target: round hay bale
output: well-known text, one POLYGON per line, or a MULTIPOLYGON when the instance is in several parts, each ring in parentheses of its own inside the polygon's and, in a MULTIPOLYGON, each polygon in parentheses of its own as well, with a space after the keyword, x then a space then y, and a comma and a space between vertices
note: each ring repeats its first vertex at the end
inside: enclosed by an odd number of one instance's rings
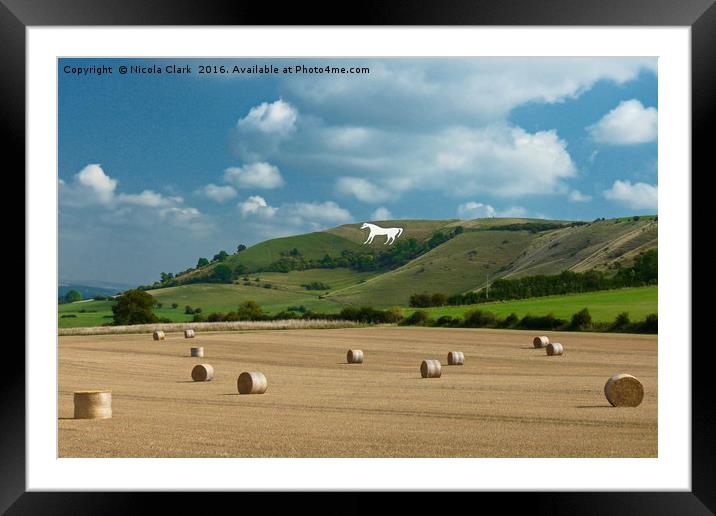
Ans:
POLYGON ((362 350, 349 350, 347 353, 347 362, 350 363, 363 363, 364 355, 362 350))
POLYGON ((214 370, 212 366, 208 364, 200 364, 195 366, 192 370, 191 374, 193 381, 197 382, 206 381, 211 381, 214 376, 214 370))
POLYGON ((548 337, 546 336, 539 336, 534 338, 533 343, 534 348, 542 348, 548 345, 550 341, 548 337))
POLYGON ((190 348, 191 352, 191 357, 204 357, 204 348, 202 347, 192 347, 190 348))
POLYGON ((452 351, 448 353, 447 360, 448 365, 464 365, 464 353, 457 351, 452 351))
POLYGON ((260 372, 242 372, 239 376, 237 382, 237 387, 240 394, 263 394, 267 389, 267 380, 264 374, 260 372))
POLYGON ((439 378, 441 375, 441 364, 439 360, 424 360, 421 364, 420 370, 422 378, 439 378))
POLYGON ((193 338, 195 337, 195 333, 193 329, 185 329, 184 332, 185 338, 193 338))
POLYGON ((89 390, 85 391, 74 391, 74 419, 107 419, 112 417, 112 398, 111 391, 107 390, 89 390))
POLYGON ((643 386, 639 380, 633 376, 628 374, 614 374, 606 383, 604 388, 605 396, 612 406, 619 407, 635 407, 641 404, 644 396, 644 391, 643 386))
POLYGON ((556 356, 563 355, 564 351, 562 344, 558 343, 549 343, 546 347, 546 354, 549 356, 556 356))
POLYGON ((164 331, 160 330, 156 330, 153 334, 153 339, 158 341, 159 340, 165 340, 165 335, 164 331))

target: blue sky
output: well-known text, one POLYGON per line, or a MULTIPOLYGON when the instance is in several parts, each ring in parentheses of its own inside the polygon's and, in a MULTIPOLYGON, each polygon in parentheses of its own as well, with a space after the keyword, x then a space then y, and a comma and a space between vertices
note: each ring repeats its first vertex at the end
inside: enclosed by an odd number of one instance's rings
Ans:
POLYGON ((409 218, 465 218, 514 216, 582 220, 657 212, 657 58, 328 59, 320 60, 169 60, 61 59, 59 65, 60 279, 145 283, 155 281, 162 271, 175 272, 194 265, 200 256, 210 257, 221 249, 233 252, 239 243, 252 244, 273 237, 302 233, 352 222, 409 218), (366 74, 197 74, 200 64, 235 66, 259 65, 358 66, 371 68, 366 74), (118 74, 119 65, 160 66, 164 74, 118 74), (64 67, 113 66, 113 74, 64 74, 64 67), (166 74, 168 64, 191 65, 192 74, 166 74))

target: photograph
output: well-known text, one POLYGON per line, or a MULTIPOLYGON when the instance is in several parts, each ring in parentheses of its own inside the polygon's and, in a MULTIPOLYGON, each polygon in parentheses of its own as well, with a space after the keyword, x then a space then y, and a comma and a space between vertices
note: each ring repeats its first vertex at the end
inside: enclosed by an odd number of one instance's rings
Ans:
POLYGON ((57 57, 57 458, 659 458, 658 270, 659 56, 575 56, 515 57, 57 57))

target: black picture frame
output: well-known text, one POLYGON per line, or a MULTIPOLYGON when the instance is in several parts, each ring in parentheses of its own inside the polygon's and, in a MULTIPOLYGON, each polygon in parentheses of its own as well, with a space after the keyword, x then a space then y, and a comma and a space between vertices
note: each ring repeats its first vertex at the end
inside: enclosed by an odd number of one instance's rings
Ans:
MULTIPOLYGON (((713 0, 478 0, 445 1, 431 0, 374 1, 326 6, 320 4, 290 3, 279 6, 260 2, 165 0, 145 1, 139 0, 0 0, 0 110, 5 157, 15 157, 16 169, 25 168, 25 30, 27 26, 144 25, 429 25, 690 26, 692 39, 692 170, 707 169, 709 141, 707 127, 716 114, 716 7, 713 0)), ((499 504, 501 511, 524 508, 533 514, 712 514, 716 511, 714 433, 713 377, 705 346, 692 346, 692 492, 486 493, 481 496, 499 504)), ((0 376, 0 509, 8 514, 60 514, 141 513, 151 509, 149 497, 160 497, 164 510, 175 504, 184 513, 204 503, 204 497, 182 493, 51 493, 25 492, 25 356, 18 346, 6 346, 4 356, 14 366, 5 368, 0 376)), ((340 512, 370 510, 372 504, 361 494, 352 493, 341 502, 340 512)), ((427 494, 411 495, 411 501, 423 512, 443 503, 427 494)), ((265 512, 273 513, 274 497, 265 512)), ((306 500, 305 505, 316 507, 313 501, 306 500)))

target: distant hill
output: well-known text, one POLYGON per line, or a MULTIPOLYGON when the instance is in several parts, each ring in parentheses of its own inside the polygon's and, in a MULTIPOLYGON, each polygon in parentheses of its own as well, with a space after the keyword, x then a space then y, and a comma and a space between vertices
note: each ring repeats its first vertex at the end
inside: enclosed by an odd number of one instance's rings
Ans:
POLYGON ((97 295, 114 295, 133 287, 132 285, 119 283, 106 282, 87 280, 65 280, 58 283, 58 298, 62 298, 71 290, 75 290, 81 293, 83 299, 87 299, 92 298, 97 295))
MULTIPOLYGON (((580 271, 595 269, 608 271, 631 264, 636 256, 658 246, 658 222, 656 217, 642 216, 588 222, 514 218, 379 221, 381 227, 399 226, 405 229, 398 242, 414 240, 416 246, 423 246, 437 234, 449 236, 430 249, 420 253, 398 267, 373 270, 361 270, 360 282, 338 286, 338 281, 331 281, 332 274, 342 274, 339 269, 322 269, 322 281, 331 287, 321 297, 333 305, 371 305, 376 307, 405 306, 411 293, 423 291, 451 294, 479 290, 494 279, 546 274, 557 274, 565 270, 580 271)), ((377 237, 372 245, 363 245, 368 231, 360 229, 360 224, 347 224, 323 231, 264 241, 230 256, 223 262, 234 270, 243 270, 234 283, 244 284, 242 277, 259 275, 277 261, 292 254, 307 260, 320 260, 326 256, 339 258, 344 252, 369 254, 377 258, 394 247, 384 245, 385 237, 377 237)), ((178 275, 169 286, 210 282, 216 262, 207 266, 178 275)), ((283 282, 281 273, 271 273, 273 288, 296 291, 295 281, 283 282)), ((286 280, 296 274, 283 275, 286 280)))

